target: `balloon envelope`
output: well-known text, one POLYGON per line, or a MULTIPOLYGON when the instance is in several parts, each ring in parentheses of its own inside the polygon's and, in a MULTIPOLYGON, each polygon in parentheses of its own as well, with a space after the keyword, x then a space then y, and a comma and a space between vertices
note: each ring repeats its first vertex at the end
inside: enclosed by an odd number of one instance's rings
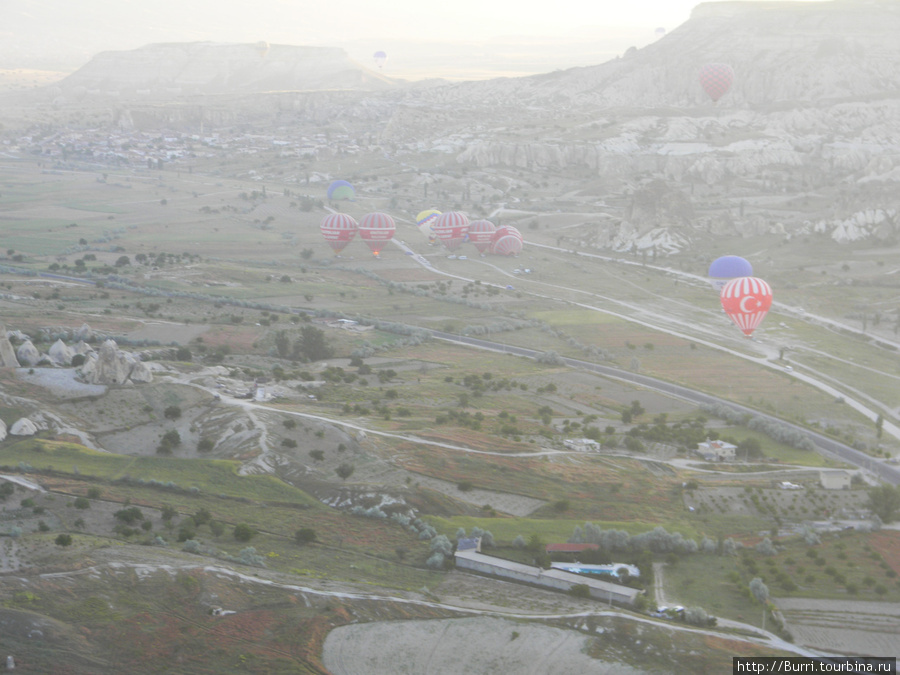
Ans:
POLYGON ((344 180, 335 180, 329 186, 327 192, 327 198, 330 200, 352 200, 355 196, 355 191, 352 185, 348 182, 344 180))
POLYGON ((722 63, 712 63, 704 65, 700 70, 699 75, 699 80, 702 87, 709 97, 716 103, 730 88, 734 80, 734 71, 730 65, 722 63))
POLYGON ((376 257, 387 241, 393 238, 396 228, 394 220, 390 215, 378 212, 374 212, 365 215, 359 222, 358 231, 360 236, 366 243, 376 257))
POLYGON ((753 277, 741 277, 729 281, 722 290, 720 297, 722 307, 735 324, 739 327, 746 336, 750 337, 763 320, 772 304, 772 291, 768 284, 763 280, 753 277))
POLYGON ((347 214, 329 214, 322 221, 320 225, 320 231, 327 242, 336 254, 343 250, 356 234, 358 227, 357 221, 347 214))
POLYGON ((718 258, 711 263, 708 272, 708 276, 713 287, 720 292, 728 282, 732 279, 740 277, 749 277, 753 275, 753 269, 751 263, 742 257, 731 255, 718 258))
POLYGON ((469 224, 469 220, 467 216, 460 212, 450 212, 442 214, 436 218, 431 227, 434 232, 448 250, 453 250, 459 247, 466 239, 469 224))
POLYGON ((254 49, 256 50, 260 57, 265 57, 268 52, 270 48, 269 43, 265 41, 261 41, 255 44, 254 49))
POLYGON ((386 52, 380 50, 373 53, 373 58, 377 66, 380 68, 383 66, 387 59, 387 55, 386 52))
POLYGON ((508 256, 513 255, 517 255, 522 251, 524 243, 522 239, 512 234, 506 234, 495 241, 491 247, 491 252, 496 255, 508 256))
POLYGON ((497 227, 490 221, 482 219, 471 222, 468 229, 468 241, 475 245, 475 246, 480 253, 484 253, 490 246, 493 235, 497 227))
POLYGON ((429 238, 434 236, 432 225, 436 218, 441 215, 440 211, 433 209, 428 209, 417 214, 416 219, 416 223, 419 230, 423 235, 429 237, 429 238))

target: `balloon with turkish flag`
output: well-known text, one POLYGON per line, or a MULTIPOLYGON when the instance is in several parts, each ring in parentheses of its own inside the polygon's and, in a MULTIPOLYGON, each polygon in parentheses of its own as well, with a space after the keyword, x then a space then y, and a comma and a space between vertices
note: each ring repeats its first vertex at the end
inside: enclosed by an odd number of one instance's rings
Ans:
POLYGON ((725 312, 748 338, 763 320, 771 306, 773 298, 770 286, 764 281, 755 277, 740 277, 729 281, 722 290, 720 298, 722 306, 725 312))

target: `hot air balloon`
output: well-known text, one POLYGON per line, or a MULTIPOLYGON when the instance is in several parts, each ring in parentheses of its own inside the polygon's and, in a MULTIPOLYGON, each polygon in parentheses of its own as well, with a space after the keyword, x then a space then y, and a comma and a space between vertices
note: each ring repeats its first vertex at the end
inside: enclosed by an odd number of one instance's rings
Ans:
POLYGON ((386 52, 379 50, 374 53, 373 56, 374 61, 378 68, 381 69, 388 58, 386 52))
POLYGON ((480 253, 484 254, 491 244, 491 240, 496 229, 495 225, 491 221, 485 220, 477 220, 469 223, 468 234, 468 239, 477 249, 480 253))
POLYGON ((434 209, 431 209, 420 212, 416 217, 416 223, 419 230, 422 234, 430 239, 435 236, 431 226, 437 217, 441 215, 440 211, 434 209))
POLYGON ((655 30, 655 37, 658 39, 666 35, 666 29, 663 27, 657 27, 655 30))
POLYGON ((327 192, 327 198, 330 200, 353 200, 355 197, 355 192, 353 186, 348 182, 344 180, 335 180, 329 186, 327 192))
POLYGON ((359 222, 358 231, 360 236, 366 243, 374 255, 378 256, 385 243, 393 238, 396 228, 395 222, 391 216, 387 214, 378 212, 374 212, 365 215, 359 222))
POLYGON ((521 246, 518 251, 511 250, 511 244, 505 243, 502 248, 506 252, 502 253, 498 252, 497 246, 501 239, 510 236, 517 238, 524 246, 524 239, 518 229, 508 225, 497 228, 492 236, 490 250, 491 254, 502 255, 509 255, 520 252, 521 246))
POLYGON ((356 234, 358 227, 357 221, 347 214, 329 214, 323 219, 320 225, 320 231, 336 255, 343 250, 356 234))
POLYGON ((460 212, 449 212, 442 214, 436 218, 431 227, 438 238, 448 250, 453 250, 459 247, 466 239, 466 234, 468 230, 469 220, 467 216, 460 212))
POLYGON ((254 48, 260 57, 264 58, 267 54, 270 48, 269 43, 265 41, 260 41, 255 44, 254 48))
POLYGON ((524 244, 523 240, 513 234, 505 234, 492 243, 491 252, 495 255, 508 256, 517 255, 522 251, 524 244))
POLYGON ((730 88, 734 79, 734 71, 730 65, 722 63, 711 63, 703 66, 700 70, 699 75, 699 79, 701 86, 714 103, 718 101, 730 88))
POLYGON ((753 269, 751 263, 742 257, 732 255, 728 255, 716 259, 709 267, 708 276, 711 283, 717 292, 721 293, 721 291, 728 282, 732 279, 740 277, 749 277, 753 275, 753 269))
POLYGON ((753 332, 763 320, 772 304, 772 291, 768 284, 763 280, 753 277, 741 277, 732 280, 725 285, 720 296, 722 307, 728 315, 747 337, 751 336, 753 332))

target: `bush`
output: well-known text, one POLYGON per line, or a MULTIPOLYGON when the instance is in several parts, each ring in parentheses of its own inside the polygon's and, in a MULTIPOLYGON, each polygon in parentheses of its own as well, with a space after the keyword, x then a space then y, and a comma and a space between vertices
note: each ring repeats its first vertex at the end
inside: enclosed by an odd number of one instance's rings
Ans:
POLYGON ((245 523, 240 523, 234 527, 233 534, 234 538, 238 541, 245 542, 251 540, 255 536, 256 532, 251 526, 245 523))
POLYGON ((63 547, 67 547, 71 545, 73 541, 71 535, 67 534, 59 534, 55 540, 56 545, 63 547))
POLYGON ((314 529, 305 527, 296 531, 294 537, 296 542, 301 545, 312 543, 317 541, 317 535, 314 529))
POLYGON ((570 588, 569 593, 571 595, 578 598, 590 598, 590 587, 586 584, 575 584, 570 588))
POLYGON ((85 497, 78 496, 74 501, 75 508, 80 509, 85 509, 90 508, 90 500, 85 497))
POLYGON ((172 405, 165 408, 164 413, 164 417, 168 419, 176 419, 181 418, 182 412, 180 407, 176 405, 172 405))
POLYGON ((116 511, 113 515, 118 520, 124 523, 129 524, 143 520, 144 516, 141 510, 137 507, 132 506, 127 508, 116 511))

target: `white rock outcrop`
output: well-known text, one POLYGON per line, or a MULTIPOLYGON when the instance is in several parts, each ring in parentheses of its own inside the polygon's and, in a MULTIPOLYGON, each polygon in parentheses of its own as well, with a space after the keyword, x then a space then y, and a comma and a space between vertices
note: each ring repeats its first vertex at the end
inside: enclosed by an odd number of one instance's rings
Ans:
POLYGON ((32 366, 37 364, 42 358, 40 353, 30 340, 27 340, 21 344, 16 351, 16 356, 21 366, 32 366))
POLYGON ((48 355, 52 363, 56 365, 65 366, 70 365, 75 352, 60 339, 58 339, 50 348, 48 351, 48 355))
POLYGON ((82 376, 89 384, 118 384, 151 382, 152 374, 146 364, 135 358, 133 354, 121 351, 114 340, 107 340, 100 347, 99 352, 91 352, 86 355, 86 359, 81 369, 82 376))
POLYGON ((19 363, 14 349, 9 339, 5 330, 0 325, 0 367, 19 367, 19 363))
POLYGON ((80 341, 89 341, 94 338, 94 334, 91 328, 87 323, 83 323, 81 327, 75 333, 74 337, 80 341))
POLYGON ((7 427, 5 423, 1 419, 0 421, 0 441, 2 441, 6 439, 7 435, 7 427))
POLYGON ((34 422, 27 418, 21 418, 13 423, 9 430, 9 434, 15 436, 33 436, 38 430, 34 422))

